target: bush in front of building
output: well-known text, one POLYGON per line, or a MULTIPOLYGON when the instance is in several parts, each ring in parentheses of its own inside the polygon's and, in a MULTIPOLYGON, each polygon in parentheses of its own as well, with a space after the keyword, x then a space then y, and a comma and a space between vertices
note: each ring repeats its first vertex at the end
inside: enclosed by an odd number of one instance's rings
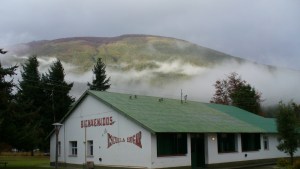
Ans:
POLYGON ((281 158, 277 160, 276 166, 281 169, 292 169, 294 168, 290 165, 290 161, 286 158, 281 158))
POLYGON ((296 160, 293 165, 293 169, 300 169, 300 160, 296 160))

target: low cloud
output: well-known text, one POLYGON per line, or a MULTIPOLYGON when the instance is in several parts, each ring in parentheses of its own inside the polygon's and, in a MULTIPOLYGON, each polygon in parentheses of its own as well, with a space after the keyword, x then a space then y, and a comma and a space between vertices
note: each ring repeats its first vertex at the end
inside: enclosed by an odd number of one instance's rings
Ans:
POLYGON ((195 100, 199 100, 207 102, 211 99, 215 91, 213 85, 217 79, 224 79, 232 72, 236 72, 254 88, 262 93, 263 105, 268 105, 277 104, 280 100, 287 101, 292 99, 296 102, 300 103, 300 97, 298 92, 297 92, 300 81, 300 72, 287 69, 283 69, 267 67, 266 66, 249 63, 245 63, 241 64, 234 61, 229 62, 224 62, 223 64, 216 66, 197 76, 191 80, 186 82, 182 87, 190 97, 195 100))
POLYGON ((206 68, 195 66, 189 63, 185 63, 179 60, 174 60, 176 61, 168 62, 154 62, 160 67, 154 71, 160 73, 178 73, 190 76, 196 75, 204 71, 205 71, 206 68))
MULTIPOLYGON (((295 102, 300 103, 300 96, 298 92, 298 87, 300 83, 300 72, 292 70, 265 66, 248 62, 249 63, 239 63, 233 60, 227 61, 212 67, 202 67, 196 66, 190 63, 184 63, 180 60, 176 60, 171 62, 156 62, 158 67, 141 70, 132 69, 127 71, 117 71, 108 67, 107 70, 107 76, 111 78, 111 87, 109 91, 115 92, 136 94, 141 95, 147 95, 179 99, 180 99, 182 89, 184 95, 188 95, 188 100, 194 100, 204 102, 209 102, 215 91, 213 84, 219 79, 224 79, 232 72, 236 72, 254 88, 262 93, 263 105, 268 105, 277 104, 280 100, 287 101, 293 99, 295 102), (161 73, 165 75, 176 73, 187 75, 187 78, 170 79, 158 76, 157 73, 161 73)), ((76 66, 68 63, 62 62, 66 75, 65 79, 69 82, 74 82, 74 86, 71 92, 71 95, 77 98, 87 89, 87 82, 91 82, 93 78, 93 74, 92 71, 81 73, 76 73, 76 66)), ((45 73, 56 59, 55 57, 39 57, 40 68, 40 72, 45 73)), ((25 61, 26 57, 11 57, 1 56, 0 58, 1 62, 4 67, 25 61)), ((20 68, 19 68, 15 77, 15 81, 20 78, 20 68)))

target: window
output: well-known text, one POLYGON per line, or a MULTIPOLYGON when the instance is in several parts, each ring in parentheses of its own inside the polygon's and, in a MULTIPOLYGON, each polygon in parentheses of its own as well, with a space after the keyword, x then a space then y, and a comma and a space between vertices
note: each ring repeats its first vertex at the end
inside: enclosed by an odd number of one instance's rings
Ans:
POLYGON ((59 140, 58 145, 58 156, 62 155, 61 154, 61 142, 59 140))
POLYGON ((267 136, 263 136, 263 138, 264 150, 269 150, 269 141, 267 136))
POLYGON ((236 139, 237 139, 235 134, 231 133, 220 133, 218 134, 217 135, 218 147, 218 151, 219 153, 223 153, 236 152, 237 150, 237 146, 236 142, 237 143, 236 139))
POLYGON ((241 134, 242 150, 243 152, 248 151, 257 151, 261 148, 260 139, 260 134, 254 133, 243 133, 245 134, 241 134))
POLYGON ((183 133, 158 133, 157 136, 157 156, 170 156, 183 155, 187 154, 187 134, 183 133))
POLYGON ((71 149, 70 154, 72 156, 77 156, 77 141, 70 141, 70 151, 71 149))
POLYGON ((94 141, 90 140, 88 141, 87 142, 87 152, 88 156, 93 156, 93 142, 94 141))

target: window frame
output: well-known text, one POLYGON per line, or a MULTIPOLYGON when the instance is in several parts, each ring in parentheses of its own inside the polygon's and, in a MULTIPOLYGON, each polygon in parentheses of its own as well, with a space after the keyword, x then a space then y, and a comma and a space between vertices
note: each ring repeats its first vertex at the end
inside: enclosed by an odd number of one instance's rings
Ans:
POLYGON ((72 157, 77 157, 78 153, 78 146, 77 141, 71 141, 69 142, 70 146, 70 152, 69 156, 72 157))
POLYGON ((269 137, 265 135, 263 137, 263 144, 264 150, 269 150, 269 137))
POLYGON ((261 148, 261 135, 258 133, 241 133, 241 144, 242 152, 248 152, 259 151, 261 148))
POLYGON ((87 156, 92 157, 94 156, 94 148, 93 143, 94 145, 93 140, 88 140, 87 143, 87 156))
POLYGON ((217 133, 217 142, 218 152, 219 154, 226 153, 234 153, 238 152, 238 147, 237 134, 235 133, 217 133))
POLYGON ((188 152, 187 141, 187 133, 158 133, 156 134, 157 150, 157 157, 180 156, 186 156, 188 152))

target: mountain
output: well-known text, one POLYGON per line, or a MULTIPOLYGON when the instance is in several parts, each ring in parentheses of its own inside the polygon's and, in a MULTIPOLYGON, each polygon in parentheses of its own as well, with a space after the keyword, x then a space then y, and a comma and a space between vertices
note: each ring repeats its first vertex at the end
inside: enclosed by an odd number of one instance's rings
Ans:
POLYGON ((65 68, 67 80, 75 82, 73 89, 73 95, 78 96, 87 88, 86 83, 92 80, 93 76, 91 71, 95 62, 98 57, 102 58, 107 67, 107 73, 111 78, 111 91, 139 94, 172 97, 179 98, 181 89, 188 95, 190 99, 201 101, 208 102, 213 95, 214 91, 213 85, 217 79, 223 79, 232 72, 238 73, 242 78, 248 82, 258 90, 262 92, 262 96, 266 103, 277 103, 281 100, 286 100, 293 99, 300 102, 300 96, 296 93, 300 79, 300 72, 296 71, 269 66, 259 64, 191 43, 184 40, 166 37, 147 35, 123 35, 116 37, 76 37, 37 41, 15 45, 6 49, 10 52, 5 55, 5 60, 0 58, 3 65, 22 64, 26 58, 31 55, 37 55, 41 66, 40 67, 41 72, 47 71, 49 65, 57 58, 61 60, 65 68))
POLYGON ((79 67, 79 70, 84 71, 90 70, 96 60, 96 58, 101 57, 107 66, 124 71, 131 69, 141 70, 160 67, 156 62, 171 62, 176 60, 180 60, 185 63, 190 63, 196 66, 207 67, 215 65, 225 60, 232 59, 241 62, 245 61, 243 59, 235 57, 185 41, 177 39, 158 36, 140 35, 124 35, 122 36, 108 38, 98 37, 83 37, 65 38, 53 40, 34 41, 29 43, 16 45, 12 49, 13 54, 20 56, 28 55, 47 56, 54 56, 65 62, 73 64, 79 67))

